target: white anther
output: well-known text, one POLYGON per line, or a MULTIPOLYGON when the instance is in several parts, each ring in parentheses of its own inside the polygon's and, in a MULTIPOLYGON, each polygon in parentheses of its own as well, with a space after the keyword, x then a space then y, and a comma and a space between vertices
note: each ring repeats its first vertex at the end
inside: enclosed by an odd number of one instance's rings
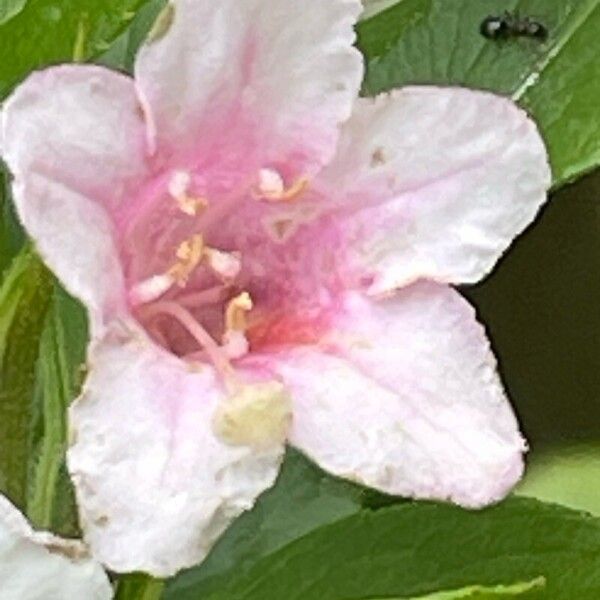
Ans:
POLYGON ((285 192, 285 183, 280 173, 275 170, 268 168, 264 168, 259 170, 258 179, 258 190, 260 194, 267 198, 274 198, 282 196, 285 192))
POLYGON ((190 216, 195 216, 202 209, 208 205, 207 199, 201 197, 191 196, 188 194, 191 183, 191 175, 186 171, 177 170, 173 172, 169 181, 168 190, 172 198, 176 200, 181 211, 190 216))
POLYGON ((249 348, 249 343, 243 331, 237 330, 229 330, 224 333, 223 338, 222 348, 230 360, 238 359, 248 354, 249 348))
POLYGON ((254 195, 256 198, 272 202, 287 201, 292 201, 296 199, 305 191, 308 186, 309 182, 308 178, 304 176, 297 179, 287 188, 286 183, 279 172, 273 169, 267 168, 259 169, 257 186, 254 191, 254 195))
POLYGON ((230 281, 234 280, 239 274, 241 270, 241 259, 238 253, 232 252, 225 252, 211 248, 206 248, 204 254, 205 259, 211 269, 225 280, 230 281))
POLYGON ((157 299, 169 290, 175 282, 174 278, 168 274, 162 274, 153 276, 135 285, 129 293, 129 298, 132 305, 135 306, 151 302, 157 299))
POLYGON ((190 187, 191 179, 189 172, 179 170, 172 173, 168 186, 169 193, 173 199, 177 200, 186 195, 190 187))

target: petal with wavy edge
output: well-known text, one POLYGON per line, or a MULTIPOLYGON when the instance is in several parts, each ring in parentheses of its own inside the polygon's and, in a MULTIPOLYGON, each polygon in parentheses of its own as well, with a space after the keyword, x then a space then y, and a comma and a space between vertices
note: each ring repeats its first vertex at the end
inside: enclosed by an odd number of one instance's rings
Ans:
POLYGON ((31 75, 8 99, 1 116, 0 136, 3 156, 14 176, 13 192, 19 216, 47 263, 68 289, 89 307, 95 320, 110 315, 122 301, 122 277, 109 212, 128 200, 128 194, 147 174, 144 159, 146 131, 132 79, 100 67, 71 65, 52 68, 31 75))
POLYGON ((201 561, 214 543, 235 517, 252 506, 257 496, 274 483, 283 454, 283 443, 261 450, 243 446, 229 446, 216 438, 212 429, 213 414, 224 394, 211 367, 199 364, 197 371, 151 343, 144 333, 133 326, 115 323, 104 338, 94 343, 89 354, 90 371, 81 396, 72 407, 69 418, 75 442, 68 451, 68 467, 75 484, 85 538, 97 558, 114 571, 145 571, 157 576, 167 576, 201 561))
POLYGON ((4 497, 0 495, 0 600, 109 600, 112 596, 112 589, 107 576, 100 565, 89 557, 86 547, 78 540, 65 540, 47 532, 35 532, 18 509, 4 497))
POLYGON ((339 226, 344 229, 352 260, 361 265, 367 277, 371 277, 371 293, 382 293, 422 278, 430 278, 447 283, 473 283, 485 276, 514 239, 534 218, 545 199, 551 180, 546 150, 537 128, 524 111, 509 100, 489 93, 455 88, 409 87, 371 99, 359 99, 351 118, 344 127, 336 158, 321 176, 322 183, 337 199, 339 226))
POLYGON ((427 499, 449 500, 467 507, 479 507, 501 499, 519 479, 523 468, 522 455, 525 445, 496 372, 496 364, 483 329, 475 320, 474 309, 451 288, 431 283, 418 283, 385 300, 375 301, 356 295, 348 296, 338 319, 321 345, 274 350, 260 359, 280 374, 291 390, 294 409, 294 422, 290 441, 327 471, 392 494, 427 499))
POLYGON ((338 137, 338 125, 348 118, 362 79, 362 58, 353 45, 355 37, 353 26, 361 10, 359 0, 270 0, 222 0, 217 3, 210 0, 172 0, 165 10, 155 31, 138 55, 135 71, 138 84, 154 122, 159 148, 180 158, 190 154, 219 157, 220 168, 231 161, 233 170, 239 170, 241 162, 247 167, 283 165, 289 178, 311 173, 332 157, 338 137))

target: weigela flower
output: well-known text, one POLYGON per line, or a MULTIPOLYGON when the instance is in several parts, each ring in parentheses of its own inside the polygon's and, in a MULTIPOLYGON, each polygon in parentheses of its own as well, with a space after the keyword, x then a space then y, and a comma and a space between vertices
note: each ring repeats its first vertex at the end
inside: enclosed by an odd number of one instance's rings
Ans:
POLYGON ((63 539, 47 532, 34 532, 24 517, 8 499, 0 495, 0 600, 109 600, 112 596, 112 588, 107 576, 100 565, 89 557, 87 549, 80 541, 63 539))
POLYGON ((40 252, 68 290, 88 307, 91 325, 87 382, 69 414, 73 438, 68 457, 86 539, 99 559, 116 571, 142 570, 165 576, 202 559, 229 523, 275 481, 286 439, 331 473, 396 495, 452 501, 473 508, 501 499, 521 475, 525 445, 498 378, 488 341, 470 306, 449 285, 479 281, 538 212, 550 182, 546 151, 534 124, 510 101, 485 92, 414 86, 372 99, 357 98, 363 71, 352 28, 361 9, 359 0, 175 0, 167 8, 137 58, 134 79, 97 66, 59 66, 31 75, 6 102, 2 117, 3 154, 14 175, 13 193, 20 217, 40 252))

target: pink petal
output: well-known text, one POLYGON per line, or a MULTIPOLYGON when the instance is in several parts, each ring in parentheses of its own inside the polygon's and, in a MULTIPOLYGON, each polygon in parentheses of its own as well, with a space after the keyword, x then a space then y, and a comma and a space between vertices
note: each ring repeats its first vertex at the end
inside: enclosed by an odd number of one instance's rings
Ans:
POLYGON ((488 273, 511 242, 531 222, 546 199, 546 193, 551 181, 546 150, 534 123, 509 100, 487 93, 456 88, 410 87, 373 99, 360 99, 343 131, 336 158, 322 174, 322 183, 341 203, 339 219, 355 262, 372 278, 372 293, 384 292, 407 284, 421 277, 454 283, 474 283, 488 273))
POLYGON ((145 128, 133 83, 126 77, 102 68, 89 66, 61 66, 31 75, 13 94, 4 107, 0 130, 3 155, 14 176, 13 192, 20 217, 43 257, 67 288, 89 307, 95 320, 107 317, 122 304, 122 278, 109 212, 124 203, 146 172, 144 162, 145 128))
POLYGON ((211 367, 199 364, 197 370, 155 346, 135 325, 127 326, 114 323, 109 333, 90 349, 90 370, 82 395, 73 406, 70 415, 74 443, 68 453, 69 470, 75 483, 85 537, 97 558, 114 571, 145 571, 158 576, 167 576, 201 561, 221 534, 236 516, 253 505, 255 498, 274 483, 283 453, 283 443, 260 449, 228 445, 216 438, 213 432, 213 415, 224 394, 211 367))
POLYGON ((0 495, 0 600, 46 600, 50 599, 71 600, 109 600, 112 596, 112 588, 107 576, 100 565, 89 557, 86 547, 79 540, 65 540, 47 532, 35 532, 20 512, 4 497, 0 495))
POLYGON ((172 0, 163 16, 159 39, 151 39, 139 52, 136 67, 136 78, 154 121, 160 149, 183 159, 191 152, 218 163, 221 169, 229 162, 235 171, 240 165, 262 167, 285 165, 290 178, 311 173, 332 157, 338 137, 338 125, 348 118, 362 79, 362 58, 352 46, 355 38, 353 27, 362 6, 357 0, 274 0, 267 2, 263 0, 172 0))
POLYGON ((416 498, 449 500, 467 507, 479 507, 503 498, 522 475, 524 443, 496 372, 496 365, 483 329, 476 321, 473 309, 453 289, 431 283, 419 283, 402 290, 396 297, 374 302, 357 295, 348 295, 345 309, 321 345, 299 346, 276 350, 263 357, 266 363, 278 371, 291 390, 295 417, 290 441, 330 473, 360 482, 388 493, 416 498))

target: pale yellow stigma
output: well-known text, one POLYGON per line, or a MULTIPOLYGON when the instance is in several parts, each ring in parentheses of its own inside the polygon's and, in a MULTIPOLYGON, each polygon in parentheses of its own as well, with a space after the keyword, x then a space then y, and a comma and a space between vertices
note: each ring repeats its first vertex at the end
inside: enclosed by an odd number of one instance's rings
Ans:
POLYGON ((299 177, 290 187, 286 188, 282 177, 276 170, 265 168, 259 171, 258 178, 258 185, 256 191, 256 196, 261 199, 273 202, 292 201, 296 199, 307 189, 309 182, 308 177, 299 177))
POLYGON ((190 216, 196 216, 202 210, 208 207, 208 200, 204 197, 188 195, 189 189, 191 182, 191 177, 189 173, 185 171, 176 171, 172 174, 168 187, 170 195, 177 203, 180 210, 184 213, 190 216))
POLYGON ((195 234, 189 239, 180 244, 176 251, 176 255, 178 262, 169 270, 167 274, 172 277, 181 287, 185 287, 191 274, 201 261, 204 255, 205 247, 203 236, 200 234, 195 234))
POLYGON ((227 444, 237 446, 249 446, 263 449, 279 445, 285 442, 292 418, 292 408, 290 396, 284 386, 279 382, 274 380, 265 382, 240 385, 237 390, 219 405, 213 416, 213 430, 220 439, 227 444))

